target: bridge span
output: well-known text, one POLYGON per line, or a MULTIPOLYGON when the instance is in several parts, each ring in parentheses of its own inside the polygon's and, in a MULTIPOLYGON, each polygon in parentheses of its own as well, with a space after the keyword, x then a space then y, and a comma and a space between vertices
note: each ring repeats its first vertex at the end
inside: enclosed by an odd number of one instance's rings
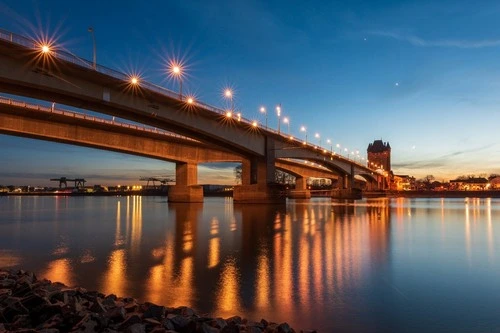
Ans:
MULTIPOLYGON (((348 191, 352 189, 355 175, 360 175, 372 184, 383 184, 383 176, 370 168, 340 156, 333 152, 272 130, 263 129, 244 119, 234 117, 225 111, 198 102, 190 103, 176 93, 149 83, 133 80, 128 75, 100 66, 93 66, 89 62, 63 51, 57 50, 43 52, 40 44, 33 40, 9 33, 0 32, 0 92, 65 104, 145 124, 188 137, 213 149, 237 155, 242 159, 242 186, 235 188, 233 200, 243 202, 268 202, 283 201, 279 192, 272 186, 277 159, 283 158, 316 161, 342 178, 342 188, 348 191)), ((195 187, 195 168, 188 163, 182 164, 186 180, 184 185, 179 184, 178 189, 188 198, 198 196, 195 187)), ((55 129, 54 136, 64 136, 55 129)), ((139 147, 142 142, 132 143, 139 147)))

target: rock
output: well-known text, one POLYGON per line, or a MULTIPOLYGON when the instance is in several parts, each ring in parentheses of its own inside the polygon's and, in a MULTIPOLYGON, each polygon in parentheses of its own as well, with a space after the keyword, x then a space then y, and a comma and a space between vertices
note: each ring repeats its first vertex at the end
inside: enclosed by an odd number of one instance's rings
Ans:
POLYGON ((173 331, 175 330, 175 327, 173 323, 170 319, 167 318, 163 320, 162 325, 166 330, 173 331))
POLYGON ((220 331, 219 329, 211 326, 204 322, 204 323, 199 324, 196 330, 196 333, 219 333, 220 331))
POLYGON ((141 323, 142 321, 142 320, 139 314, 135 313, 130 313, 132 314, 128 314, 125 320, 120 324, 118 328, 119 330, 123 330, 134 324, 141 323))
POLYGON ((102 304, 99 299, 96 299, 92 304, 90 307, 90 310, 96 313, 105 313, 106 311, 106 310, 102 304))
POLYGON ((280 333, 295 333, 286 322, 284 323, 282 323, 277 326, 277 332, 280 333))
POLYGON ((242 324, 242 318, 239 316, 232 316, 234 317, 227 318, 226 321, 228 324, 233 323, 237 324, 239 324, 237 325, 242 324))
POLYGON ((262 333, 263 331, 264 330, 257 326, 247 326, 246 333, 262 333))
POLYGON ((239 333, 240 331, 239 325, 232 321, 233 322, 228 322, 228 325, 226 326, 221 330, 219 331, 222 333, 239 333))
POLYGON ((45 305, 49 305, 50 303, 46 298, 39 296, 35 294, 31 293, 31 294, 26 296, 20 300, 20 303, 26 308, 31 308, 31 309, 39 307, 45 305))
POLYGON ((31 284, 25 281, 21 282, 23 283, 16 283, 16 286, 13 288, 12 293, 14 296, 23 297, 31 293, 32 289, 32 288, 31 284))
POLYGON ((111 320, 116 322, 120 322, 124 320, 125 320, 127 312, 123 306, 119 306, 121 307, 118 307, 108 310, 105 315, 111 320))
POLYGON ((221 329, 228 325, 227 324, 225 320, 221 318, 215 318, 217 319, 213 319, 210 323, 213 327, 220 329, 221 329))
POLYGON ((143 318, 154 318, 158 320, 162 320, 165 316, 165 308, 164 306, 160 306, 149 303, 149 305, 143 314, 143 318))
POLYGON ((191 333, 196 331, 196 322, 186 317, 179 315, 174 315, 170 320, 173 324, 176 331, 183 333, 191 333))
POLYGON ((29 314, 29 311, 18 301, 16 302, 8 305, 4 308, 0 314, 7 322, 12 322, 15 316, 29 314))
POLYGON ((145 325, 141 323, 137 323, 128 327, 125 331, 127 333, 144 333, 146 332, 145 327, 145 325))
POLYGON ((0 280, 0 288, 8 288, 10 289, 14 287, 16 283, 16 280, 12 279, 9 279, 8 278, 0 280))
MULTIPOLYGON (((47 279, 38 280, 33 273, 21 271, 13 272, 0 269, 0 333, 8 332, 27 333, 44 332, 42 333, 70 332, 79 333, 92 332, 116 333, 120 332, 139 333, 151 332, 158 333, 283 333, 296 333, 287 323, 278 324, 270 323, 264 319, 259 322, 253 322, 239 316, 234 316, 225 320, 221 318, 211 318, 206 315, 200 316, 191 308, 184 306, 174 308, 166 307, 147 302, 139 304, 136 299, 127 297, 122 298, 112 294, 107 296, 97 291, 88 291, 83 288, 70 288, 60 283, 53 283, 47 279)), ((307 331, 303 333, 317 333, 314 331, 307 331)))

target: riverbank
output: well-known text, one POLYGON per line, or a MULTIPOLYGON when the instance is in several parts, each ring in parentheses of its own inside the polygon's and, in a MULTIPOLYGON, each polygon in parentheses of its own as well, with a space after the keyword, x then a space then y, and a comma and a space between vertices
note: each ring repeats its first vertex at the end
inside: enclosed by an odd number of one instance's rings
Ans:
MULTIPOLYGON (((253 322, 238 316, 222 319, 196 314, 194 310, 184 306, 175 308, 166 307, 147 302, 141 303, 132 298, 106 295, 96 291, 89 291, 79 287, 68 287, 60 283, 43 279, 39 280, 33 273, 22 271, 13 271, 0 269, 0 332, 41 332, 50 333, 75 331, 80 332, 124 332, 137 333, 141 332, 170 333, 218 333, 248 332, 253 333, 265 332, 270 333, 293 333, 297 332, 286 323, 278 324, 262 319, 258 322, 253 322)), ((299 331, 312 333, 316 331, 299 331)))
POLYGON ((405 197, 416 198, 420 197, 425 198, 481 198, 500 198, 500 191, 492 191, 486 190, 484 191, 391 191, 387 192, 386 196, 391 197, 405 197))

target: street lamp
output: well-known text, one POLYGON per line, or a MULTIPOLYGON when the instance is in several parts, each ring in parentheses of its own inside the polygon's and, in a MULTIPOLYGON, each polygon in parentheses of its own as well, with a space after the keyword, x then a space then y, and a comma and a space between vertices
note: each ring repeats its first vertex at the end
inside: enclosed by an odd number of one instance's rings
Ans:
POLYGON ((278 134, 280 134, 280 121, 281 111, 281 107, 279 104, 276 108, 278 120, 278 134))
POLYGON ((284 123, 288 125, 288 135, 290 135, 290 124, 288 116, 287 118, 286 116, 283 120, 284 123))
POLYGON ((262 106, 260 109, 260 112, 264 114, 265 116, 265 127, 267 131, 268 126, 268 122, 267 113, 265 107, 262 106))
POLYGON ((300 130, 301 132, 305 132, 305 139, 304 144, 307 144, 307 130, 305 126, 301 126, 300 130))
POLYGON ((231 106, 231 113, 234 109, 233 96, 233 93, 231 89, 226 89, 224 92, 224 96, 230 100, 231 106))
POLYGON ((88 30, 91 34, 93 42, 93 69, 96 70, 96 43, 95 38, 94 31, 93 27, 89 27, 88 30))
POLYGON ((330 150, 332 154, 333 152, 333 145, 330 139, 327 139, 327 143, 330 144, 331 149, 330 150))
POLYGON ((319 139, 318 140, 318 145, 320 148, 321 144, 321 140, 320 135, 321 134, 317 133, 315 134, 315 138, 319 139))
POLYGON ((179 81, 180 90, 179 93, 179 99, 182 100, 182 68, 180 65, 173 63, 171 63, 170 70, 172 76, 176 77, 179 81))
POLYGON ((339 155, 341 155, 341 149, 340 144, 337 143, 336 146, 339 150, 339 155))

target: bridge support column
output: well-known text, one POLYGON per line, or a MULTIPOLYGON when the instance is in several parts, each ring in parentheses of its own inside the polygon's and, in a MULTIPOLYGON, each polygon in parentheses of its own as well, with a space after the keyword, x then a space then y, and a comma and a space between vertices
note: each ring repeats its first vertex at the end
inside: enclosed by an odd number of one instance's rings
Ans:
POLYGON ((342 187, 337 188, 332 190, 331 197, 333 199, 349 199, 354 200, 362 198, 362 190, 353 187, 354 183, 354 165, 351 165, 351 170, 350 174, 344 174, 342 177, 342 187))
POLYGON ((185 202, 194 203, 199 202, 203 202, 203 190, 202 186, 197 185, 197 164, 191 163, 176 163, 176 185, 170 187, 168 193, 168 201, 171 202, 178 202, 176 203, 185 202))
POLYGON ((281 186, 272 184, 274 183, 275 171, 274 158, 268 158, 266 159, 261 159, 257 158, 250 160, 244 160, 242 163, 242 185, 234 187, 233 194, 233 201, 236 203, 263 203, 267 204, 284 203, 286 202, 286 196, 285 189, 281 186))
POLYGON ((311 194, 310 190, 307 189, 307 185, 306 178, 302 177, 296 177, 295 189, 289 191, 288 196, 289 198, 300 199, 307 199, 311 198, 311 194))

